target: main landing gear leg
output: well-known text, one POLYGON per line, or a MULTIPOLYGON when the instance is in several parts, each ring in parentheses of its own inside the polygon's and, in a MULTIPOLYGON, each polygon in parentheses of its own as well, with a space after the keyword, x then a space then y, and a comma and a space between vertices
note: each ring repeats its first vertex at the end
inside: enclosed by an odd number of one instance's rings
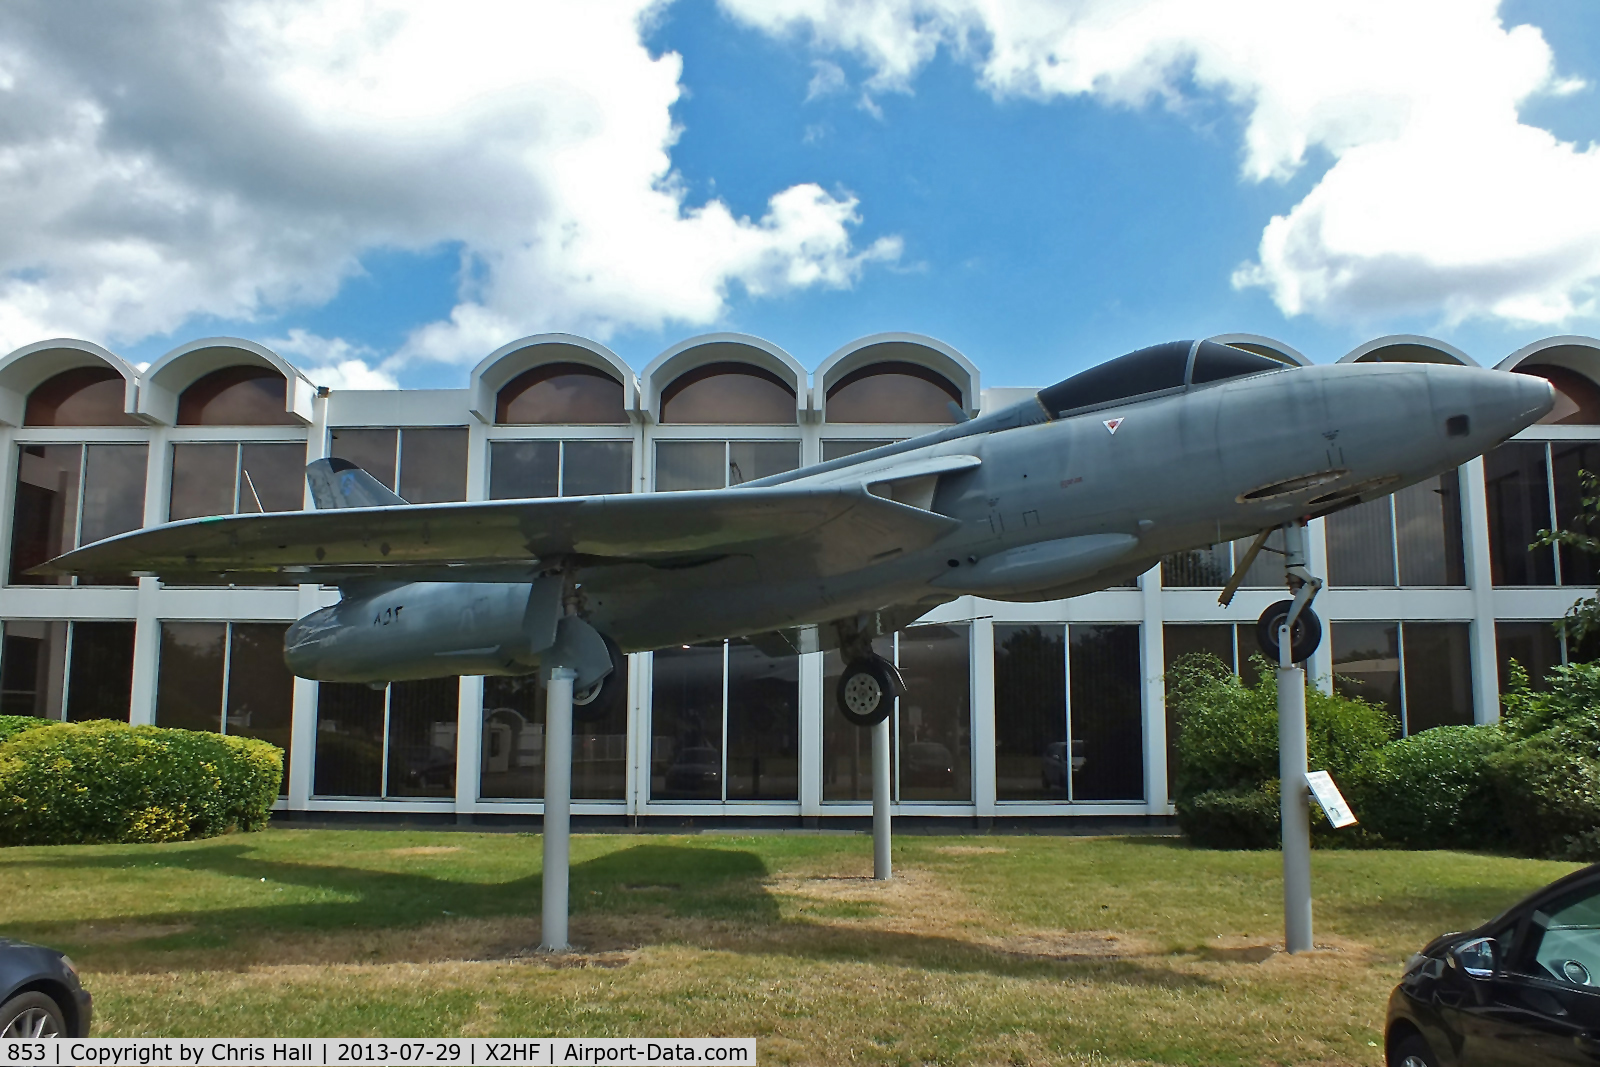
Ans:
POLYGON ((894 664, 871 651, 870 639, 856 639, 842 643, 841 650, 848 660, 835 691, 840 711, 850 723, 872 729, 874 879, 887 880, 892 877, 891 840, 892 761, 889 717, 895 698, 904 694, 905 686, 894 664))

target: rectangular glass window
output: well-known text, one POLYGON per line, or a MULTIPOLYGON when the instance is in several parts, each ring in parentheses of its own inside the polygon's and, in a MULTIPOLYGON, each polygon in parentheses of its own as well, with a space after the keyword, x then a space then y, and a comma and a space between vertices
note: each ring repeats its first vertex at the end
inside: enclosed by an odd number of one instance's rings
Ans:
POLYGON ((130 711, 134 630, 132 621, 63 622, 59 621, 5 621, 0 654, 0 700, 6 713, 69 721, 108 719, 127 721, 130 711))
POLYGON ((496 441, 490 443, 490 499, 526 499, 556 497, 560 490, 560 441, 496 441))
MULTIPOLYGON (((824 767, 823 799, 827 801, 852 801, 871 800, 873 785, 871 750, 871 730, 853 726, 839 712, 837 702, 837 686, 843 671, 843 659, 838 651, 828 651, 824 659, 823 714, 824 767)), ((894 637, 875 638, 871 646, 875 654, 893 662, 895 654, 894 637)))
POLYGON ((772 657, 744 640, 735 639, 728 642, 727 687, 726 797, 730 800, 798 800, 799 699, 797 654, 772 657))
POLYGON ((172 470, 169 501, 169 519, 173 521, 204 516, 233 514, 235 510, 237 497, 236 472, 238 445, 231 443, 181 443, 172 445, 172 470))
POLYGON ((899 667, 908 692, 896 702, 899 801, 968 801, 972 800, 969 641, 967 625, 926 625, 907 628, 898 638, 899 667))
POLYGON ((1385 497, 1341 510, 1327 516, 1325 522, 1329 583, 1338 586, 1392 587, 1396 585, 1394 525, 1394 514, 1391 497, 1385 497))
POLYGON ((406 428, 400 432, 399 496, 412 503, 463 501, 466 497, 468 432, 465 427, 443 428, 406 428))
POLYGON ((314 792, 321 796, 348 797, 380 797, 383 788, 386 692, 360 684, 323 682, 318 685, 317 729, 314 768, 314 792))
POLYGON ((651 798, 658 800, 722 800, 724 676, 724 645, 721 641, 709 644, 659 650, 654 653, 652 703, 651 798))
POLYGON ((632 486, 632 443, 625 441, 497 441, 490 444, 490 499, 516 499, 615 494, 631 492, 632 486))
POLYGON ((84 545, 138 528, 143 524, 148 448, 145 444, 91 444, 85 446, 85 469, 82 514, 78 543, 84 545))
POLYGON ((735 485, 764 478, 796 469, 799 465, 799 455, 800 445, 798 441, 731 441, 728 446, 728 485, 735 485))
POLYGON ((300 442, 285 443, 247 443, 240 446, 239 500, 237 510, 241 513, 284 512, 303 510, 306 487, 305 479, 306 447, 300 442))
POLYGON ((70 579, 29 576, 25 571, 75 547, 80 493, 82 445, 21 445, 20 450, 13 521, 10 584, 68 584, 70 579))
MULTIPOLYGON (((1582 498, 1585 494, 1579 476, 1582 471, 1600 475, 1600 442, 1559 441, 1550 443, 1551 456, 1550 467, 1553 480, 1557 524, 1562 528, 1600 535, 1600 530, 1584 529, 1582 522, 1582 498)), ((1600 572, 1596 556, 1564 545, 1560 547, 1558 581, 1563 585, 1600 585, 1600 572)))
POLYGON ((3 630, 3 643, 0 647, 0 714, 60 719, 63 705, 68 623, 31 621, 7 621, 0 625, 3 630))
POLYGON ((1459 472, 1453 469, 1435 479, 1405 488, 1393 495, 1400 584, 1404 586, 1463 586, 1466 580, 1465 573, 1459 472))
POLYGON ((385 796, 454 798, 455 792, 457 725, 459 714, 459 677, 393 683, 389 687, 388 729, 388 767, 385 796))
POLYGON ((1402 644, 1404 656, 1404 732, 1409 735, 1440 725, 1470 725, 1474 722, 1469 633, 1469 624, 1406 622, 1402 624, 1402 644))
POLYGON ((726 443, 719 441, 658 441, 656 445, 656 461, 655 484, 657 491, 680 491, 724 488, 726 482, 726 443))
MULTIPOLYGON (((94 444, 86 445, 20 445, 17 483, 14 504, 10 580, 12 584, 71 584, 71 579, 28 576, 23 572, 62 553, 142 525, 148 449, 145 444, 94 444)), ((110 584, 133 584, 131 580, 119 581, 110 584)))
POLYGON ((656 490, 675 491, 721 488, 763 478, 795 469, 799 466, 799 441, 658 441, 656 447, 656 490))
POLYGON ((1495 586, 1555 585, 1554 552, 1549 549, 1528 549, 1540 529, 1551 528, 1551 494, 1546 447, 1543 443, 1509 442, 1484 455, 1492 581, 1495 586))
POLYGON ((854 455, 895 442, 898 439, 857 440, 835 439, 824 439, 821 443, 821 455, 823 463, 854 455))
POLYGON ((231 623, 230 627, 224 727, 226 734, 263 740, 282 749, 284 754, 284 779, 280 787, 286 792, 288 770, 291 753, 294 679, 282 658, 286 623, 231 623))
POLYGON ((1162 560, 1162 585, 1168 587, 1178 587, 1221 588, 1226 584, 1233 570, 1231 544, 1224 543, 1206 548, 1171 554, 1162 560))
POLYGON ((70 625, 70 656, 67 685, 66 720, 75 722, 103 719, 127 721, 130 715, 135 623, 131 621, 79 621, 70 625))
POLYGON ((1139 626, 1135 625, 1073 625, 1069 627, 1069 721, 1074 750, 1081 743, 1083 763, 1073 771, 1072 796, 1075 801, 1112 800, 1138 800, 1144 797, 1141 684, 1139 626))
POLYGON ((1500 693, 1505 693, 1510 687, 1509 661, 1516 660, 1527 672, 1531 687, 1537 691, 1549 690, 1548 674, 1563 662, 1561 643, 1553 624, 1547 621, 1510 621, 1495 623, 1495 629, 1500 693))
POLYGON ((994 666, 997 798, 1001 800, 1068 800, 1071 757, 1067 740, 1065 633, 1061 626, 994 625, 994 666))
POLYGON ((561 496, 577 496, 619 494, 632 492, 632 472, 633 444, 628 441, 568 441, 563 443, 562 483, 561 496))
POLYGON ((227 624, 217 622, 163 621, 161 625, 160 651, 155 719, 157 726, 215 732, 221 731, 226 657, 227 624))
POLYGON ((1398 722, 1402 716, 1399 624, 1387 622, 1334 622, 1329 625, 1335 690, 1346 697, 1362 699, 1387 707, 1398 722))
MULTIPOLYGON (((482 799, 538 799, 543 797, 544 771, 544 732, 547 710, 546 690, 538 675, 485 678, 481 794, 482 799)), ((622 799, 626 796, 628 691, 625 685, 603 691, 596 704, 574 708, 573 735, 572 797, 580 800, 622 799)))
POLYGON ((399 431, 392 428, 382 429, 339 428, 330 433, 330 456, 354 463, 393 491, 396 485, 398 439, 399 431))

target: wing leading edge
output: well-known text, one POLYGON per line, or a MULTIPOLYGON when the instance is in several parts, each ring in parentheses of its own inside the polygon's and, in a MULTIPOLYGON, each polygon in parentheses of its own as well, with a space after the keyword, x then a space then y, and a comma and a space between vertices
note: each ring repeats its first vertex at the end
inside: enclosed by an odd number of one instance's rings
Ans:
POLYGON ((127 533, 70 552, 34 569, 31 573, 103 577, 146 573, 176 584, 269 584, 330 583, 366 577, 400 580, 488 580, 525 572, 528 564, 558 556, 602 562, 682 566, 735 553, 780 559, 786 568, 806 567, 820 576, 848 572, 878 560, 923 548, 958 526, 955 520, 875 496, 856 485, 753 489, 377 507, 193 519, 127 533))

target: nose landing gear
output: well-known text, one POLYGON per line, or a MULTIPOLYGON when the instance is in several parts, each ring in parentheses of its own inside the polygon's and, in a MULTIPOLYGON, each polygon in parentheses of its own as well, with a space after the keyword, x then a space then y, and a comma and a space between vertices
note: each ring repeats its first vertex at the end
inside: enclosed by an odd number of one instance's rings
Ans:
POLYGON ((836 698, 841 713, 848 722, 859 727, 869 727, 885 720, 891 711, 894 698, 904 692, 904 685, 895 666, 881 657, 870 654, 851 660, 846 666, 836 687, 836 698))

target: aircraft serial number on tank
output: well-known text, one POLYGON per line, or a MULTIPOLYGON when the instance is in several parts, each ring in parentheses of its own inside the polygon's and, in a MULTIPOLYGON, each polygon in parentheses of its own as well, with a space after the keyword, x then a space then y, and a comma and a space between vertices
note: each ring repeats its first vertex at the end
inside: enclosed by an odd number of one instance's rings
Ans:
POLYGON ((403 605, 398 605, 383 609, 376 614, 373 621, 373 626, 387 626, 393 623, 399 623, 403 605))

